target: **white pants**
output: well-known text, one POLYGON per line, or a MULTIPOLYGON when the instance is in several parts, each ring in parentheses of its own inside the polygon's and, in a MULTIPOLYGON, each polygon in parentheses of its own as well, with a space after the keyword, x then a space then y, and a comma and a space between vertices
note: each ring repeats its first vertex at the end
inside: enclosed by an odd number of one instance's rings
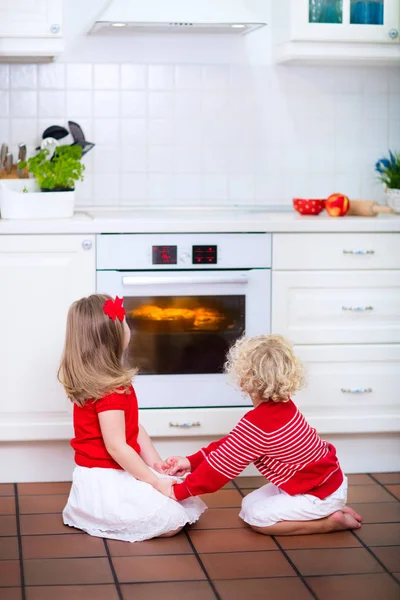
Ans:
POLYGON ((243 498, 241 511, 239 515, 247 524, 259 527, 268 527, 282 521, 306 521, 324 518, 343 508, 346 504, 347 498, 347 480, 345 476, 343 483, 334 493, 323 500, 309 494, 301 494, 292 496, 270 483, 252 492, 243 498))

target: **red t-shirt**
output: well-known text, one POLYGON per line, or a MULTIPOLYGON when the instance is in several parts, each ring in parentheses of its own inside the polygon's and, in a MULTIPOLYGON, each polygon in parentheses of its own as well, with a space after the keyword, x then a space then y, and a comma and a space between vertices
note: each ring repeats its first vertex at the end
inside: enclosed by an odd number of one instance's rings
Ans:
POLYGON ((138 442, 139 427, 138 416, 138 405, 136 395, 132 386, 127 393, 114 392, 96 401, 88 400, 83 407, 74 404, 73 420, 75 437, 71 440, 71 445, 75 451, 75 461, 77 465, 90 468, 95 467, 121 469, 123 468, 115 461, 107 451, 102 436, 98 414, 110 410, 124 410, 126 437, 126 441, 139 455, 140 449, 138 442))

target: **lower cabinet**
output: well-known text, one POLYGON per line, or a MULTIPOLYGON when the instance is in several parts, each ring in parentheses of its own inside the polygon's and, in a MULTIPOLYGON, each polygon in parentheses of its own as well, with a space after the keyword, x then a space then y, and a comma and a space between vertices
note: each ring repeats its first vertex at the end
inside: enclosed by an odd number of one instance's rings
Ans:
POLYGON ((64 342, 66 315, 71 302, 95 291, 95 237, 78 235, 1 235, 0 240, 0 374, 1 383, 0 404, 0 441, 13 441, 59 439, 69 439, 71 431, 71 407, 56 376, 64 342))

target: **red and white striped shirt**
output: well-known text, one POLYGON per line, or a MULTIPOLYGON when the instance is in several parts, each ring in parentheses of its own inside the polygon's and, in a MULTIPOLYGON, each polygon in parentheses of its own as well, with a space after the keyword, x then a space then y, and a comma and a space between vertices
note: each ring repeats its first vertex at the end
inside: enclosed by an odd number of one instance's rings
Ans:
POLYGON ((315 429, 308 424, 293 402, 279 403, 268 401, 260 404, 243 417, 229 435, 188 457, 192 472, 186 477, 185 481, 174 486, 175 497, 180 501, 188 497, 216 491, 240 474, 252 462, 266 479, 290 495, 302 494, 306 493, 324 499, 338 489, 343 480, 343 475, 333 446, 319 437, 315 429))

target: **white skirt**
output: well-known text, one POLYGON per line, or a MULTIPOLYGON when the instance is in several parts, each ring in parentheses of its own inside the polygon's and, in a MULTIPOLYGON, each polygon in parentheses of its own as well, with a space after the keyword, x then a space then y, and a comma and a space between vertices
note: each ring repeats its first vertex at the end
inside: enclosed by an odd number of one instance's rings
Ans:
MULTIPOLYGON (((207 507, 201 499, 196 497, 177 502, 165 496, 156 490, 149 484, 139 481, 123 470, 104 468, 89 468, 76 466, 73 473, 73 482, 67 504, 63 512, 64 524, 80 529, 94 536, 132 542, 150 539, 174 531, 198 520, 207 507)), ((154 471, 159 478, 170 478, 154 471)))
POLYGON ((347 478, 344 476, 344 481, 335 492, 323 500, 309 494, 300 494, 292 496, 270 483, 252 492, 243 498, 241 511, 239 515, 249 525, 260 527, 268 527, 282 521, 301 521, 316 520, 329 516, 335 512, 344 508, 347 500, 347 478))

